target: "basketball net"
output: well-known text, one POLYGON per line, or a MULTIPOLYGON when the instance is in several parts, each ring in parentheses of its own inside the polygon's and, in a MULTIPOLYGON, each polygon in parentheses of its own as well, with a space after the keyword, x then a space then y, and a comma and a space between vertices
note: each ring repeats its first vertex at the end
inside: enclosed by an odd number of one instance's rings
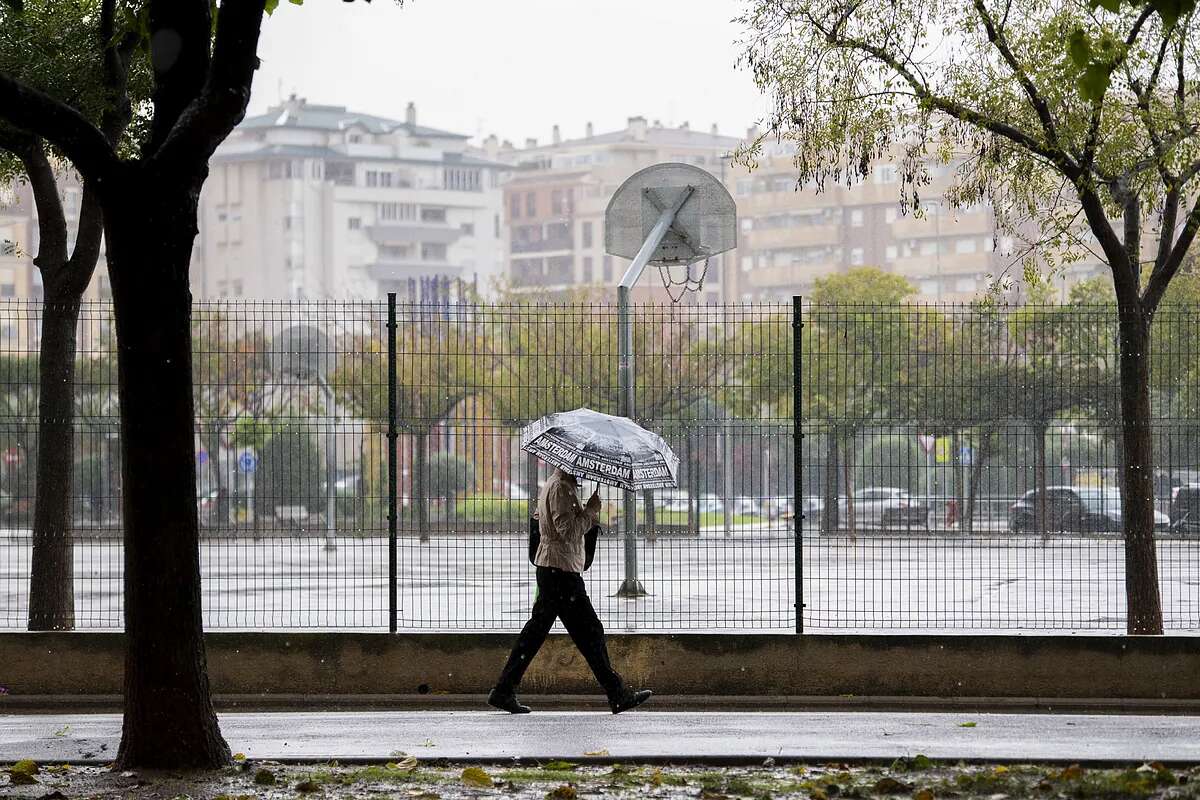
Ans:
POLYGON ((657 264, 664 287, 673 304, 678 304, 689 291, 698 293, 702 290, 708 269, 710 258, 705 258, 703 265, 697 278, 693 278, 692 264, 676 265, 674 266, 682 266, 683 280, 677 280, 673 273, 673 265, 667 264, 657 264))

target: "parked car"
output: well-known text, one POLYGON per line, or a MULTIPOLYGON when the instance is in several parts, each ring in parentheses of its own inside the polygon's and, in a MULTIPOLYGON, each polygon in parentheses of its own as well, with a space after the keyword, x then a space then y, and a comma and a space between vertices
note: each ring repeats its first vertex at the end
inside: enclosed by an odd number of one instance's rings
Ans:
POLYGON ((746 497, 737 497, 732 501, 733 513, 740 516, 760 516, 762 512, 759 504, 755 499, 746 497))
POLYGON ((1176 488, 1173 492, 1169 518, 1170 529, 1181 534, 1191 534, 1200 533, 1200 485, 1184 485, 1176 488))
MULTIPOLYGON (((1124 527, 1120 491, 1110 488, 1050 486, 1046 488, 1045 511, 1045 525, 1039 524, 1038 516, 1042 504, 1039 500, 1039 490, 1029 490, 1009 509, 1009 529, 1015 533, 1047 531, 1052 532, 1108 532, 1119 531, 1124 527)), ((1163 513, 1154 511, 1155 529, 1164 530, 1171 526, 1171 519, 1163 513)))
MULTIPOLYGON (((929 504, 911 497, 907 490, 894 487, 867 487, 854 492, 853 496, 856 525, 860 527, 895 528, 928 528, 929 504)), ((847 498, 841 498, 839 502, 839 514, 843 526, 848 523, 849 502, 847 498)))

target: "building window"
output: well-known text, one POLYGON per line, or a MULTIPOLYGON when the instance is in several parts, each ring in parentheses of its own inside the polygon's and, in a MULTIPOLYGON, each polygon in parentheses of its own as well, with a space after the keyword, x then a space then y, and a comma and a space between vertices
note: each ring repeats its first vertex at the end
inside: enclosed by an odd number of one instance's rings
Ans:
POLYGON ((754 182, 752 179, 739 179, 736 183, 736 193, 740 196, 746 196, 752 193, 754 182))
POLYGON ((586 284, 592 283, 594 278, 593 271, 593 258, 589 256, 582 259, 582 282, 586 284))
POLYGON ((897 256, 897 247, 894 245, 890 245, 886 247, 885 254, 885 260, 888 262, 892 262, 896 260, 897 256))
POLYGON ((14 283, 5 283, 0 285, 0 297, 11 298, 16 296, 16 288, 14 283))
POLYGON ((605 255, 602 262, 603 272, 603 279, 605 283, 611 283, 613 279, 613 265, 611 256, 605 255))
POLYGON ((741 229, 745 232, 749 232, 753 230, 753 218, 743 218, 741 221, 741 229))
POLYGON ((528 192, 525 196, 525 215, 531 217, 536 216, 537 210, 536 194, 533 192, 528 192))
POLYGON ((381 258, 402 260, 411 258, 412 254, 412 245, 379 245, 379 255, 381 258))
POLYGON ((315 180, 320 180, 322 177, 322 163, 318 161, 313 161, 311 164, 311 177, 315 180))
POLYGON ((445 261, 447 257, 447 245, 443 243, 421 243, 421 259, 425 261, 445 261))
POLYGON ((962 239, 958 239, 955 244, 955 252, 958 254, 971 254, 977 252, 977 241, 973 238, 964 238, 962 239))
POLYGON ((582 223, 582 247, 587 248, 591 248, 593 245, 593 223, 590 221, 586 221, 582 223))
POLYGON ((896 207, 889 206, 885 212, 885 221, 890 224, 896 221, 898 214, 896 207))
POLYGON ((552 284, 568 284, 573 283, 573 258, 569 255, 546 258, 546 266, 547 280, 552 284))
POLYGON ((0 256, 16 256, 16 243, 10 240, 0 240, 0 256))
POLYGON ((475 228, 473 223, 463 223, 459 226, 464 235, 469 236, 474 236, 475 228))
POLYGON ((754 260, 752 256, 743 256, 741 259, 741 268, 743 272, 748 272, 752 270, 754 265, 754 260))
POLYGON ((368 170, 366 173, 366 187, 377 187, 379 184, 379 173, 374 170, 368 170))
POLYGON ((283 163, 281 162, 273 161, 268 163, 268 179, 279 179, 283 177, 283 163))
POLYGON ((500 221, 500 214, 494 214, 494 237, 499 238, 501 234, 500 221))
POLYGON ((354 186, 356 181, 355 168, 354 163, 348 162, 341 162, 331 161, 324 164, 324 173, 326 180, 332 181, 335 185, 348 186, 354 186))
POLYGON ((390 188, 393 182, 393 176, 391 172, 381 172, 379 176, 379 184, 381 187, 390 188))
POLYGON ((444 168, 443 173, 443 188, 454 191, 469 191, 475 192, 483 190, 480 169, 460 168, 455 168, 444 168))
POLYGON ((444 223, 447 219, 447 212, 445 207, 429 207, 423 206, 421 209, 421 221, 426 222, 437 222, 444 223))
POLYGON ((955 282, 955 292, 974 292, 976 289, 976 282, 974 278, 958 278, 955 282))
POLYGON ((864 250, 860 247, 856 247, 850 249, 850 264, 855 266, 864 264, 864 250))
POLYGON ((348 221, 348 230, 359 230, 361 227, 361 217, 349 217, 347 223, 348 221))
POLYGON ((380 220, 388 221, 407 220, 414 220, 416 217, 416 206, 413 204, 391 202, 378 204, 378 212, 380 220))
POLYGON ((861 227, 864 223, 864 213, 862 209, 852 209, 850 213, 850 224, 854 227, 861 227))
POLYGON ((515 193, 510 195, 510 219, 516 219, 520 218, 521 202, 520 195, 515 193))
POLYGON ((355 134, 349 134, 348 139, 349 143, 361 143, 362 139, 361 135, 355 134))
POLYGON ((897 179, 897 167, 893 164, 881 164, 875 166, 874 172, 875 182, 878 184, 886 184, 895 183, 897 179))

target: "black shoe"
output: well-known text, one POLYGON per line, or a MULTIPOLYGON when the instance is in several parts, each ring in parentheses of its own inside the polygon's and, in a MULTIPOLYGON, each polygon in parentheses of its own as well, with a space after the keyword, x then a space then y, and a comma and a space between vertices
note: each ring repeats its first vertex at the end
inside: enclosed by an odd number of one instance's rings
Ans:
POLYGON ((492 690, 489 695, 487 700, 488 704, 500 710, 505 711, 511 714, 526 714, 531 712, 531 708, 520 703, 517 698, 514 692, 504 692, 497 688, 492 690))
POLYGON ((610 699, 609 703, 613 714, 618 714, 636 707, 647 701, 653 694, 651 690, 643 690, 631 691, 626 689, 617 699, 610 699))

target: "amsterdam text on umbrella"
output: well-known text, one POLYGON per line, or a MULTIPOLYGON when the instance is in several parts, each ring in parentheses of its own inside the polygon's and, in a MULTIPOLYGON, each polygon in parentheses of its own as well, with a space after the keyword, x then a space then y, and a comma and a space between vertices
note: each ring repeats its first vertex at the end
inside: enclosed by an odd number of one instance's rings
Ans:
POLYGON ((672 488, 677 485, 678 458, 662 438, 628 419, 581 408, 573 411, 550 414, 527 426, 522 431, 521 448, 552 464, 583 478, 630 490, 672 488))

